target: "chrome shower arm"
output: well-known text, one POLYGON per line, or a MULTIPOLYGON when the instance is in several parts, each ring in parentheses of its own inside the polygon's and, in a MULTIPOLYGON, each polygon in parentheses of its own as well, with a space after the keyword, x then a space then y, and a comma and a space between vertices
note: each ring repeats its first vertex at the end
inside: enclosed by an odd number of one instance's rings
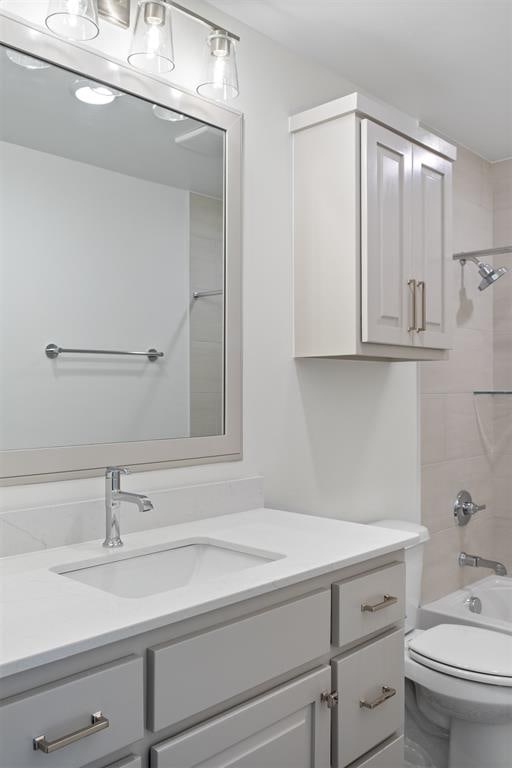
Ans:
POLYGON ((472 261, 477 264, 480 257, 500 255, 512 253, 512 245, 507 246, 464 252, 460 252, 453 254, 453 261, 472 261))

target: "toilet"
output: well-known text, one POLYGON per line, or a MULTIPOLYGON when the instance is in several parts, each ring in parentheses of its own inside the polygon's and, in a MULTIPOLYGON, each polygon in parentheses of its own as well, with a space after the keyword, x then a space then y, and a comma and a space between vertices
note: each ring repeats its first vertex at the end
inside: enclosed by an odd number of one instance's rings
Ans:
POLYGON ((510 768, 512 764, 512 637, 498 632, 459 624, 441 624, 426 630, 417 629, 423 559, 423 546, 429 537, 427 529, 423 526, 403 521, 381 520, 373 525, 416 532, 420 538, 405 550, 406 575, 405 676, 415 685, 417 702, 422 714, 434 728, 443 728, 449 732, 449 768, 510 768))

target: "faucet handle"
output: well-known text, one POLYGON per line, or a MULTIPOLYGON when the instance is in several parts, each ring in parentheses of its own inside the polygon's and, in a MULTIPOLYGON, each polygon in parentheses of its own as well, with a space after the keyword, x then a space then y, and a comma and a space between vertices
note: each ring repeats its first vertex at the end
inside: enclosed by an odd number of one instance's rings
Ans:
POLYGON ((470 520, 473 514, 486 509, 486 505, 479 505, 474 502, 469 491, 463 490, 458 493, 453 508, 455 517, 457 520, 459 526, 465 526, 470 520))

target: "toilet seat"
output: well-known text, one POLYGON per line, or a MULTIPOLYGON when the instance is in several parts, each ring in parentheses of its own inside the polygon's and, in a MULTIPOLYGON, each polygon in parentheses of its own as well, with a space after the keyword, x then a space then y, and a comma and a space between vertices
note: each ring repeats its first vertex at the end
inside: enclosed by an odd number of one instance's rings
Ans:
POLYGON ((466 625, 451 625, 441 624, 423 632, 415 633, 408 643, 409 657, 419 664, 449 676, 484 684, 512 688, 512 636, 466 625))

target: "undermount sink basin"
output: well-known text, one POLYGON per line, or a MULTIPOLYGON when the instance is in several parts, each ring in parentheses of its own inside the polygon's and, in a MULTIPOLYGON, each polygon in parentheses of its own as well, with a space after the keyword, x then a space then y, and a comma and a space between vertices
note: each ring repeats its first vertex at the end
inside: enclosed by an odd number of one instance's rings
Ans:
POLYGON ((229 548, 221 544, 198 542, 156 550, 122 554, 114 560, 99 560, 76 566, 63 567, 55 569, 59 574, 107 592, 126 598, 138 598, 178 588, 206 582, 224 575, 267 563, 280 558, 280 555, 258 554, 229 548))

